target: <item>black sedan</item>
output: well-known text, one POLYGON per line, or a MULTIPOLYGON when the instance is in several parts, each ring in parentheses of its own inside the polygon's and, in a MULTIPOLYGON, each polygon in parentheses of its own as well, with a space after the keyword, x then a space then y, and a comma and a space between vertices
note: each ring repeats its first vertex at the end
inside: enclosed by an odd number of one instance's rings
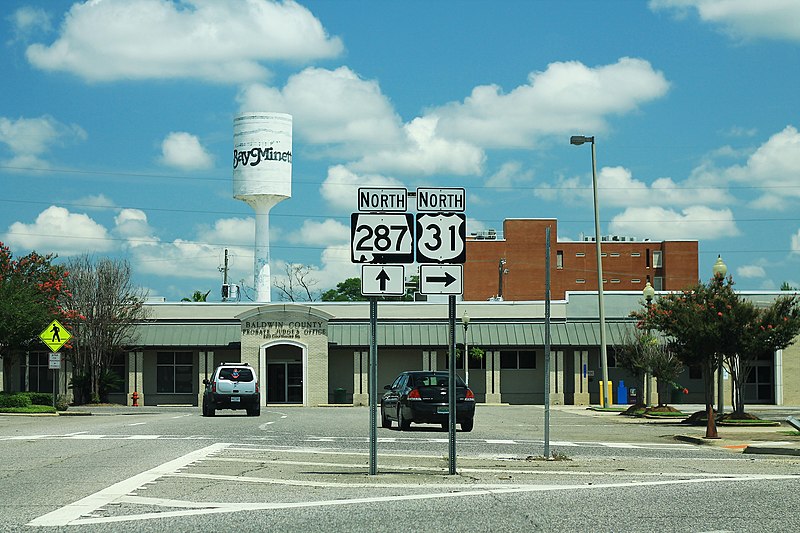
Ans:
MULTIPOLYGON (((440 424, 445 430, 449 425, 448 372, 420 371, 407 371, 400 374, 392 384, 384 387, 386 391, 381 400, 381 415, 382 427, 390 428, 393 420, 396 421, 400 430, 409 430, 411 423, 429 423, 440 424)), ((473 427, 475 404, 474 394, 466 385, 460 377, 456 376, 456 422, 460 424, 462 431, 469 432, 473 427)))

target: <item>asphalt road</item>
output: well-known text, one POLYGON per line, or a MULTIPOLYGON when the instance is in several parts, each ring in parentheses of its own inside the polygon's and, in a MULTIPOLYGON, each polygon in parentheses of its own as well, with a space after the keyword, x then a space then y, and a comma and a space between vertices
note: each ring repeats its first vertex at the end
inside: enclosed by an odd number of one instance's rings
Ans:
MULTIPOLYGON (((544 431, 542 406, 478 406, 474 431, 457 434, 457 476, 448 475, 448 433, 437 426, 413 425, 411 431, 378 428, 378 476, 369 476, 369 413, 367 408, 263 408, 261 417, 251 418, 237 412, 220 412, 215 418, 202 418, 197 408, 96 409, 92 416, 29 417, 0 416, 0 508, 3 518, 0 530, 139 531, 464 531, 800 531, 800 456, 743 455, 738 448, 692 445, 673 438, 689 429, 674 424, 650 423, 573 408, 552 408, 550 446, 564 461, 542 461, 544 431)), ((753 433, 754 440, 776 439, 773 433, 753 433)))

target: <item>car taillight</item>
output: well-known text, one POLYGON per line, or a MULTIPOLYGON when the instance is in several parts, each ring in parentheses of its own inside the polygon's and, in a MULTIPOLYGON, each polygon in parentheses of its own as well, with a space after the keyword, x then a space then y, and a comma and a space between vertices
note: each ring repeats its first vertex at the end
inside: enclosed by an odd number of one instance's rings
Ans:
POLYGON ((216 393, 216 382, 214 381, 212 381, 211 387, 212 393, 216 393))
POLYGON ((255 387, 255 392, 258 393, 259 393, 259 386, 258 382, 256 382, 255 387))
POLYGON ((475 401, 475 398, 473 392, 469 389, 467 389, 466 392, 465 397, 465 401, 475 401))
POLYGON ((421 396, 418 389, 415 388, 410 391, 408 395, 408 399, 411 400, 422 400, 421 396))

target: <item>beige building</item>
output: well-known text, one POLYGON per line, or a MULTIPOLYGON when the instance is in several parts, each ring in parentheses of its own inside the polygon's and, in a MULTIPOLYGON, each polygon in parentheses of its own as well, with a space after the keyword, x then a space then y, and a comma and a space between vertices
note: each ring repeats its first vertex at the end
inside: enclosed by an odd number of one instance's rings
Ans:
MULTIPOLYGON (((260 379, 263 405, 296 404, 313 406, 335 403, 366 404, 369 352, 369 307, 366 302, 346 303, 323 302, 267 304, 179 302, 149 304, 151 319, 140 327, 137 344, 111 368, 124 379, 126 391, 110 395, 113 402, 132 404, 135 391, 140 405, 201 405, 204 380, 222 362, 246 362, 255 368, 260 379)), ((458 302, 457 317, 467 313, 471 319, 467 330, 457 320, 456 341, 460 353, 466 338, 469 347, 480 347, 486 353, 482 359, 470 359, 469 383, 480 403, 539 404, 544 403, 545 302, 458 302)), ((599 402, 599 330, 596 292, 578 292, 551 303, 550 402, 581 405, 599 402)), ((449 337, 447 303, 419 302, 379 302, 377 329, 379 392, 402 371, 417 369, 446 370, 449 337)), ((746 404, 800 405, 800 347, 796 344, 757 362, 744 391, 746 404)), ((634 325, 627 315, 642 305, 642 296, 636 291, 605 294, 609 373, 613 386, 615 403, 630 403, 642 394, 626 371, 615 366, 613 345, 621 343, 634 325)), ((47 351, 30 352, 12 371, 13 390, 52 391, 53 372, 47 369, 47 351)), ((703 403, 702 379, 695 369, 687 369, 678 382, 690 392, 667 399, 671 403, 703 403)), ((755 302, 769 302, 781 293, 747 293, 755 302)), ((69 369, 58 377, 58 389, 65 391, 69 369)), ((723 376, 726 402, 730 401, 730 380, 723 376)), ((458 356, 457 372, 464 377, 463 360, 458 356)))

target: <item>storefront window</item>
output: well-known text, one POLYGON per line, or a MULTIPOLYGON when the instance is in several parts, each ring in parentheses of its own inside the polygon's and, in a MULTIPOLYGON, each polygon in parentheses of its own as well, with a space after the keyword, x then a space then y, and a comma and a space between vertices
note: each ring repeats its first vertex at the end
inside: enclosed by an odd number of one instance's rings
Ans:
POLYGON ((157 352, 157 393, 193 393, 193 356, 192 352, 157 352))

